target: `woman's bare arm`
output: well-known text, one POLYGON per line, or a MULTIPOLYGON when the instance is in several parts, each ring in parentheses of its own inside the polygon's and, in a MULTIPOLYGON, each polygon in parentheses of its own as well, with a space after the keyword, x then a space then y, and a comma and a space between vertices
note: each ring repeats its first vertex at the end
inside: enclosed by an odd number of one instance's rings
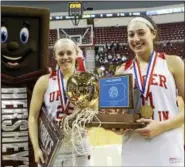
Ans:
POLYGON ((36 83, 34 88, 33 90, 32 97, 30 105, 29 114, 28 124, 29 128, 29 132, 31 140, 34 150, 34 151, 39 148, 38 133, 38 119, 40 112, 43 101, 44 96, 45 92, 47 89, 48 85, 49 75, 43 75, 45 76, 41 76, 36 83))
MULTIPOLYGON (((166 56, 167 61, 169 70, 170 70, 174 78, 176 85, 177 88, 179 92, 179 94, 183 99, 184 101, 184 63, 180 57, 178 56, 166 56)), ((175 117, 171 119, 164 122, 164 126, 165 130, 168 130, 176 128, 184 124, 184 112, 179 112, 179 114, 175 117)))

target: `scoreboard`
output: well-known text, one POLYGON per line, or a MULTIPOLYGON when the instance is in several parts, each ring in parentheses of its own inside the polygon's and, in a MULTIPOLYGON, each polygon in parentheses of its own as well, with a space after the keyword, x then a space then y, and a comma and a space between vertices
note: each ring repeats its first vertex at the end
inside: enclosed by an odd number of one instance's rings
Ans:
POLYGON ((69 16, 82 16, 83 7, 81 2, 69 2, 68 5, 68 12, 69 16))

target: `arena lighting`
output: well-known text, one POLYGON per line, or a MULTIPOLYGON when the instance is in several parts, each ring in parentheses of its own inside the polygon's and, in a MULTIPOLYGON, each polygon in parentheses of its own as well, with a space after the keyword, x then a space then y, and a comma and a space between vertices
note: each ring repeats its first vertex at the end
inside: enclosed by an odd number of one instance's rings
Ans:
POLYGON ((72 16, 65 16, 65 19, 71 19, 75 17, 72 16))
POLYGON ((90 15, 83 15, 82 19, 83 18, 90 18, 90 15))
MULTIPOLYGON (((94 14, 84 15, 83 14, 82 19, 91 18, 103 18, 120 17, 129 17, 141 15, 147 15, 151 16, 158 15, 177 13, 183 13, 184 11, 184 7, 179 7, 179 8, 163 9, 150 11, 138 12, 130 12, 114 13, 106 13, 94 14)), ((72 19, 75 17, 71 16, 72 17, 66 16, 52 16, 54 17, 50 17, 51 22, 53 20, 65 20, 72 19)), ((88 8, 84 10, 87 10, 88 9, 88 10, 92 8, 88 8)))
POLYGON ((89 16, 92 18, 95 18, 97 16, 93 14, 89 16))
POLYGON ((112 14, 106 14, 107 17, 112 17, 114 15, 112 14))
POLYGON ((58 20, 60 19, 60 16, 58 16, 54 17, 58 20))
POLYGON ((184 7, 180 7, 178 8, 164 9, 157 10, 149 11, 146 12, 147 15, 160 15, 165 14, 176 13, 180 13, 184 12, 184 7))
POLYGON ((120 13, 120 16, 125 16, 125 13, 120 13))
POLYGON ((134 16, 137 16, 142 14, 139 12, 135 12, 131 14, 134 16))

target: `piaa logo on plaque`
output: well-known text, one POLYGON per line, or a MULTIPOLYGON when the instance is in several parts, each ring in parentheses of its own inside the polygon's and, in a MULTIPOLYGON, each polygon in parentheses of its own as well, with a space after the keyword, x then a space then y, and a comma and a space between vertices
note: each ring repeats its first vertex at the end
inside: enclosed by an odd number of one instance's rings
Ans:
POLYGON ((116 86, 112 86, 111 88, 110 86, 109 93, 109 97, 113 99, 116 99, 114 98, 118 97, 119 93, 118 92, 118 88, 116 86))

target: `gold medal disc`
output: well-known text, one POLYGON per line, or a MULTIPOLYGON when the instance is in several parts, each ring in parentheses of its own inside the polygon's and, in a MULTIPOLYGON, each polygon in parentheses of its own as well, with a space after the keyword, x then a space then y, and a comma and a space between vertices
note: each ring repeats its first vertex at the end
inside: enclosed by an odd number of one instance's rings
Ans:
POLYGON ((140 112, 140 113, 142 117, 143 118, 147 119, 152 118, 153 114, 153 108, 152 107, 148 105, 145 105, 141 107, 140 112))

